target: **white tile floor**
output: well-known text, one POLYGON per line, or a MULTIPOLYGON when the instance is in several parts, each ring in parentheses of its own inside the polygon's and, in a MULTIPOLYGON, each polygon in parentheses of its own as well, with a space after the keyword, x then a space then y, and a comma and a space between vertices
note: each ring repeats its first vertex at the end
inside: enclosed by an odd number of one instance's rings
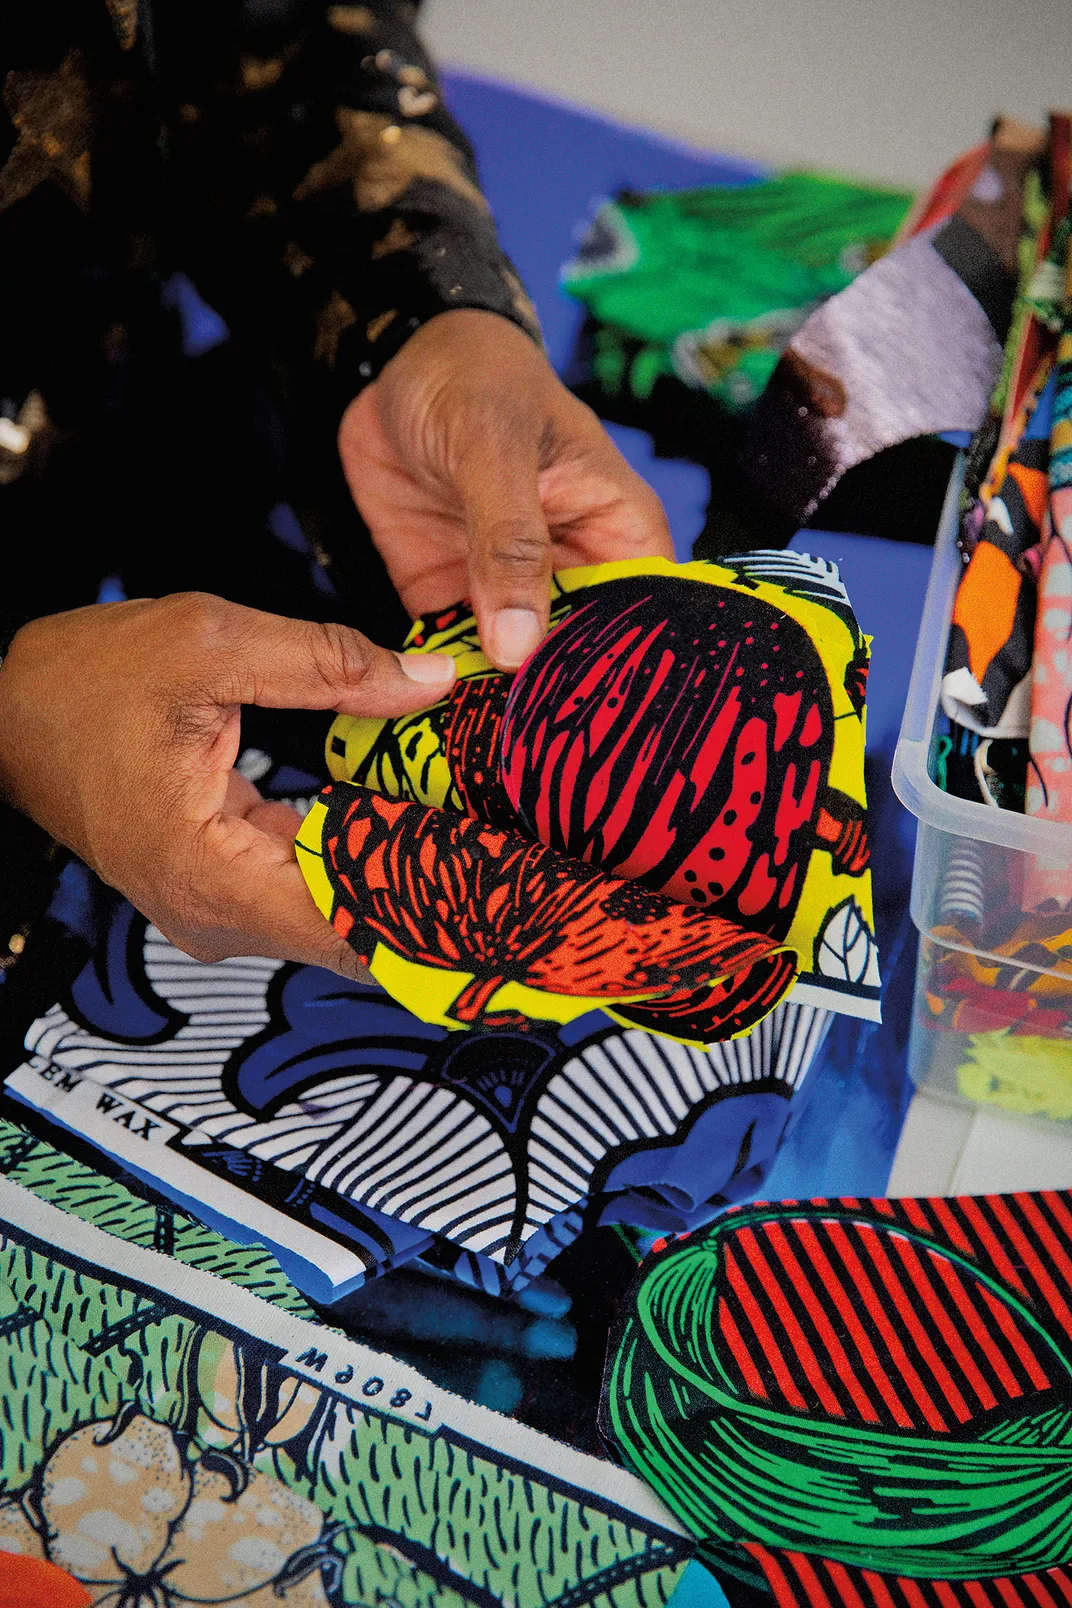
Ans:
POLYGON ((984 1108, 960 1105, 921 1089, 912 1100, 895 1158, 887 1190, 889 1196, 1005 1193, 1023 1190, 1072 1188, 1072 1123, 1049 1123, 984 1108))

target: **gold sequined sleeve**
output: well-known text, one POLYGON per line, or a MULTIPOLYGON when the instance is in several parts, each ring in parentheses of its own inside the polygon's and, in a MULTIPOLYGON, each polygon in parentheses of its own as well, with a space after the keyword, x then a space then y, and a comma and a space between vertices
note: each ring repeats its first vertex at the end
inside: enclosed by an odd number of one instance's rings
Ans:
POLYGON ((471 145, 444 105, 436 72, 415 31, 413 7, 393 0, 357 5, 279 0, 271 6, 246 2, 237 12, 234 34, 193 51, 188 6, 158 7, 155 71, 165 90, 169 168, 176 197, 173 219, 202 291, 240 335, 269 340, 291 364, 307 365, 345 400, 370 381, 420 324, 451 308, 481 308, 503 315, 540 340, 535 311, 498 241, 493 218, 480 188, 471 145))

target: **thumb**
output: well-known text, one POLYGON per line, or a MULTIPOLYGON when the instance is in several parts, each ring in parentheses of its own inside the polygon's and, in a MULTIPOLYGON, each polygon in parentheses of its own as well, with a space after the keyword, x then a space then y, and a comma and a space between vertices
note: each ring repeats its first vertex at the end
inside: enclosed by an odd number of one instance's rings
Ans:
POLYGON ((336 710, 343 713, 384 717, 414 712, 442 699, 453 685, 456 671, 454 660, 446 654, 404 655, 379 647, 360 633, 344 625, 296 620, 227 604, 228 617, 218 637, 220 653, 217 668, 222 704, 246 703, 273 708, 336 710))
POLYGON ((465 512, 469 538, 468 567, 472 603, 484 652, 502 670, 516 670, 540 642, 548 625, 552 564, 550 536, 538 493, 538 442, 520 425, 513 433, 475 443, 458 468, 456 484, 465 512))

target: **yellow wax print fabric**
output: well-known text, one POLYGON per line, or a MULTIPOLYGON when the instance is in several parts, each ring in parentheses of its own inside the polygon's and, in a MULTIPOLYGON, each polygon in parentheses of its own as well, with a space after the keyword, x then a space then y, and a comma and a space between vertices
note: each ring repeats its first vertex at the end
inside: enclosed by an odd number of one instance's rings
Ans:
MULTIPOLYGON (((465 603, 415 622, 406 651, 451 653, 459 676, 450 697, 430 710, 394 721, 339 716, 327 735, 327 762, 335 782, 316 804, 298 837, 299 860, 320 909, 361 953, 385 988, 421 1018, 452 1027, 498 1024, 508 1008, 522 1018, 564 1021, 593 1008, 692 1044, 746 1033, 783 998, 878 1020, 879 978, 868 855, 863 767, 867 647, 834 566, 806 555, 761 551, 712 563, 643 559, 563 571, 555 577, 550 632, 515 677, 497 671, 482 653, 471 611, 465 603), (505 897, 488 859, 541 854, 539 888, 556 879, 558 905, 540 893, 518 945, 533 954, 542 921, 553 944, 539 964, 483 977, 478 957, 487 940, 455 903, 441 909, 439 954, 414 944, 413 878, 482 877, 489 907, 505 897), (617 955, 593 967, 587 937, 601 924, 617 955), (585 889, 580 928, 562 904, 578 905, 573 882, 585 889)), ((523 904, 524 875, 508 895, 523 904)))

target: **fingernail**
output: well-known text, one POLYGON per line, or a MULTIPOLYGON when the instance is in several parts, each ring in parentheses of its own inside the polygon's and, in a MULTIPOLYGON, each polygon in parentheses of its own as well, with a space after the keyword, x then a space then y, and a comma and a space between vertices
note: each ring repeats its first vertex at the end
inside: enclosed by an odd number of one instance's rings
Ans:
POLYGON ((404 674, 415 682, 430 685, 446 685, 453 681, 456 668, 453 656, 439 653, 427 654, 400 654, 396 654, 404 674))
POLYGON ((491 624, 491 641, 492 655, 500 665, 510 668, 518 668, 536 647, 541 639, 541 631, 538 617, 534 611, 521 608, 506 608, 494 615, 491 624))

